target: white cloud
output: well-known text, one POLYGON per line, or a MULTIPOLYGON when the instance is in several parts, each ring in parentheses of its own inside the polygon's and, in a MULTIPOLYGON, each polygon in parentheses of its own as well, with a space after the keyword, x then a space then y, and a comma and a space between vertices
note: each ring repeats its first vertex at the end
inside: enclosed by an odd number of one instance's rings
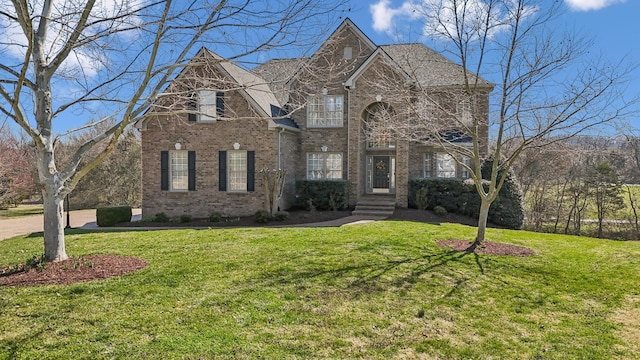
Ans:
POLYGON ((370 10, 373 20, 372 28, 376 31, 383 32, 388 32, 392 30, 395 24, 394 20, 398 17, 404 17, 415 18, 417 15, 414 4, 409 1, 404 2, 400 7, 396 8, 390 7, 390 0, 380 0, 379 2, 370 5, 370 10))
POLYGON ((565 0, 570 9, 577 11, 583 11, 598 10, 611 5, 618 3, 622 3, 627 0, 565 0))
MULTIPOLYGON (((48 61, 53 60, 67 42, 79 18, 80 9, 85 5, 81 2, 66 0, 53 0, 51 19, 44 45, 44 55, 48 61)), ((133 9, 140 9, 145 0, 97 0, 91 12, 89 23, 94 21, 108 19, 97 25, 87 28, 83 32, 83 36, 89 36, 107 30, 121 30, 141 23, 141 19, 134 15, 117 18, 120 14, 125 14, 133 9)), ((108 61, 107 55, 99 49, 86 46, 73 49, 61 66, 61 70, 68 76, 81 76, 94 77, 108 61)), ((28 43, 20 25, 4 16, 0 16, 0 36, 3 40, 0 46, 2 52, 19 60, 24 58, 28 43)), ((38 26, 38 17, 42 9, 42 2, 34 0, 30 2, 28 7, 31 11, 30 15, 34 22, 34 28, 38 26)), ((10 15, 14 15, 13 6, 8 0, 0 0, 0 8, 7 9, 10 15)), ((131 40, 134 31, 126 31, 116 35, 131 40)))
MULTIPOLYGON (((497 7, 491 7, 483 0, 454 1, 450 0, 407 0, 400 6, 394 9, 390 4, 390 0, 380 0, 376 3, 369 6, 373 21, 373 30, 389 32, 395 27, 395 23, 404 17, 412 20, 419 19, 423 22, 423 34, 430 37, 458 37, 458 29, 463 32, 461 36, 468 40, 473 40, 485 35, 492 37, 504 30, 509 22, 508 14, 513 4, 509 1, 504 2, 505 10, 497 7)), ((522 9, 524 16, 530 16, 539 11, 537 7, 530 6, 522 9)))

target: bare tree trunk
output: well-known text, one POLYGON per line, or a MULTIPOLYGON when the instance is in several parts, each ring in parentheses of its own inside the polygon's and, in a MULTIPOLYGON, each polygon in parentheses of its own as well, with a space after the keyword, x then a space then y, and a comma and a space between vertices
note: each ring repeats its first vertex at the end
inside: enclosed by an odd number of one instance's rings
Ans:
POLYGON ((632 194, 630 186, 626 186, 627 189, 630 206, 631 206, 634 216, 635 230, 637 234, 639 231, 639 216, 637 210, 637 205, 632 194))
POLYGON ((44 253, 46 261, 61 261, 68 258, 65 248, 65 238, 63 220, 63 213, 64 197, 60 196, 56 189, 55 179, 52 175, 48 180, 43 191, 44 215, 44 232, 47 236, 44 237, 44 253))
POLYGON ((481 246, 485 239, 485 236, 488 218, 488 214, 491 202, 482 198, 479 215, 478 222, 477 236, 476 236, 475 240, 468 250, 471 251, 475 250, 477 247, 481 246))

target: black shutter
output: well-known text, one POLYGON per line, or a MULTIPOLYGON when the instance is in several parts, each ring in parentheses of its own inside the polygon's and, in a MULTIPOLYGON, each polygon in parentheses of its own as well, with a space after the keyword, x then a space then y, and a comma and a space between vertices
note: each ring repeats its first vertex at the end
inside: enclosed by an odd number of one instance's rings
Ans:
POLYGON ((219 151, 219 191, 227 191, 227 152, 225 151, 219 151))
POLYGON ((167 151, 161 151, 161 190, 169 190, 169 152, 167 151))
POLYGON ((225 106, 224 97, 224 92, 216 92, 216 111, 217 117, 224 117, 225 106))
POLYGON ((188 121, 192 122, 196 122, 197 120, 197 113, 196 115, 197 109, 197 105, 196 94, 192 95, 188 103, 188 110, 190 111, 188 114, 188 121))
POLYGON ((247 151, 247 191, 251 192, 255 191, 255 151, 247 151))
POLYGON ((196 189, 196 155, 195 151, 189 151, 188 154, 188 190, 191 191, 195 191, 196 189))

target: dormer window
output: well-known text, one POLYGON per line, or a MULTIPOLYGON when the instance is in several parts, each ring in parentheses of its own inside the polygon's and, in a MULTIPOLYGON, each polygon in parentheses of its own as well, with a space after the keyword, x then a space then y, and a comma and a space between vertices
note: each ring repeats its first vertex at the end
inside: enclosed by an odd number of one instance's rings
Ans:
POLYGON ((190 101, 190 107, 197 112, 189 113, 189 121, 206 122, 214 122, 219 119, 224 117, 225 105, 224 92, 213 90, 204 89, 198 91, 196 97, 190 101))
POLYGON ((343 95, 319 95, 321 96, 313 97, 309 102, 307 108, 307 127, 311 128, 316 127, 316 128, 327 127, 343 127, 343 95))

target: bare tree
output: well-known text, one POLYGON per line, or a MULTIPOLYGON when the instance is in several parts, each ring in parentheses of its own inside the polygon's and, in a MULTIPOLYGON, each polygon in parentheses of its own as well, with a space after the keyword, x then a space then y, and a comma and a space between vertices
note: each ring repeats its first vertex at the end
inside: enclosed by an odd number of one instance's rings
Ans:
POLYGON ((32 139, 36 147, 38 172, 44 200, 44 251, 46 260, 55 261, 67 259, 62 218, 64 196, 74 188, 78 181, 110 153, 128 125, 145 117, 150 106, 172 94, 163 92, 170 80, 193 63, 188 60, 202 44, 235 59, 285 46, 309 46, 329 26, 338 9, 337 1, 287 0, 258 2, 245 0, 160 1, 54 1, 0 0, 0 48, 3 54, 0 64, 0 112, 17 123, 32 139), (80 117, 87 120, 111 117, 117 120, 114 125, 82 144, 63 166, 56 160, 56 148, 62 138, 70 134, 94 126, 91 122, 63 133, 56 133, 54 122, 67 121, 72 117, 80 117), (106 145, 95 157, 87 159, 88 150, 101 141, 106 141, 106 145))
POLYGON ((6 128, 0 127, 0 209, 17 205, 23 200, 36 193, 37 188, 32 163, 34 157, 33 150, 26 141, 17 137, 6 128))
MULTIPOLYGON (((385 123, 387 131, 392 128, 398 138, 434 147, 446 152, 469 174, 481 199, 477 235, 471 248, 481 245, 484 240, 489 208, 498 195, 510 168, 525 149, 564 140, 591 129, 595 129, 629 113, 634 102, 624 100, 625 77, 632 68, 622 63, 613 64, 587 58, 590 42, 551 25, 562 11, 563 2, 543 2, 530 0, 429 0, 414 4, 414 14, 424 21, 424 35, 433 39, 436 47, 462 67, 458 71, 441 75, 455 79, 457 86, 437 86, 437 81, 423 82, 405 64, 401 72, 380 71, 379 78, 376 91, 381 92, 385 83, 398 83, 404 77, 409 79, 405 93, 392 94, 394 98, 404 102, 393 107, 393 114, 383 121, 367 123, 371 136, 379 136, 385 127, 374 125, 385 123), (480 168, 484 158, 495 158, 488 178, 483 179, 480 168), (494 145, 489 148, 485 142, 487 130, 491 135, 494 145), (492 94, 490 85, 483 77, 494 83, 492 94)), ((438 61, 432 61, 428 66, 437 69, 438 61)), ((388 61, 389 68, 397 67, 397 62, 388 61)), ((407 52, 407 59, 415 55, 407 52)))

